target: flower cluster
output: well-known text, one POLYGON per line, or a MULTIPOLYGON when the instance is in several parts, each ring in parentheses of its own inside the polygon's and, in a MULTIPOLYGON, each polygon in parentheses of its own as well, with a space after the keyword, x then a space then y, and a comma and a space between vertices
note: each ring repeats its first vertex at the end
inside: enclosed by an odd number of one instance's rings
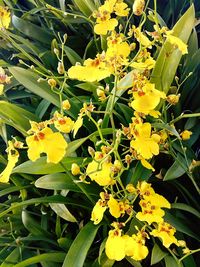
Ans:
MULTIPOLYGON (((68 134, 73 133, 73 139, 82 127, 85 118, 96 127, 98 133, 95 137, 94 147, 88 147, 87 159, 86 163, 80 166, 73 162, 71 172, 76 182, 91 183, 97 184, 101 191, 98 199, 91 212, 91 220, 96 225, 103 222, 105 217, 111 218, 111 225, 105 245, 105 253, 109 259, 119 261, 126 257, 130 257, 134 260, 139 261, 147 257, 149 250, 146 244, 146 240, 157 236, 162 242, 164 247, 168 248, 172 245, 180 246, 187 250, 186 245, 175 237, 176 230, 172 225, 165 221, 165 209, 170 209, 171 205, 165 197, 155 192, 150 183, 145 181, 139 182, 131 181, 127 174, 129 170, 134 168, 138 164, 152 172, 156 171, 153 160, 162 152, 168 153, 168 140, 172 135, 175 140, 188 140, 192 134, 192 131, 185 130, 174 137, 175 126, 172 122, 168 127, 157 127, 160 122, 164 124, 167 108, 178 103, 180 96, 178 90, 174 93, 168 95, 157 88, 156 84, 152 82, 151 74, 156 63, 154 50, 165 42, 171 43, 173 49, 184 55, 187 51, 187 45, 180 39, 174 35, 173 31, 161 26, 156 20, 152 32, 145 31, 143 27, 146 17, 142 17, 140 25, 134 25, 130 23, 132 15, 141 16, 145 7, 145 0, 135 0, 132 9, 122 0, 106 0, 91 16, 91 22, 94 27, 95 36, 105 41, 104 49, 98 52, 95 57, 85 59, 82 65, 78 62, 66 71, 62 55, 60 59, 57 51, 59 79, 47 76, 46 80, 49 85, 49 89, 60 95, 61 109, 54 112, 50 119, 42 122, 30 121, 31 128, 27 131, 26 148, 13 140, 8 142, 8 165, 0 175, 0 182, 7 183, 19 157, 18 149, 27 149, 27 156, 31 161, 35 161, 45 154, 47 163, 58 164, 65 156, 70 140, 68 134), (96 92, 89 102, 83 102, 75 121, 69 117, 71 105, 69 100, 62 101, 64 87, 67 79, 97 84, 96 92), (114 105, 122 95, 122 93, 126 94, 123 100, 127 105, 131 119, 127 123, 115 123, 114 116, 117 112, 114 105), (132 219, 137 220, 143 226, 139 229, 135 224, 130 232, 127 227, 132 219), (112 138, 109 133, 103 134, 104 128, 111 129, 112 138), (103 114, 98 120, 96 114, 103 114), (123 17, 125 24, 120 24, 123 17), (100 103, 92 104, 98 99, 100 103), (108 106, 103 110, 105 102, 108 106), (62 77, 64 81, 60 87, 62 77)), ((0 7, 0 28, 8 28, 10 21, 10 12, 5 8, 0 7)), ((0 95, 3 91, 4 85, 10 82, 10 78, 1 67, 0 70, 0 95)), ((143 180, 142 176, 137 178, 143 180)))

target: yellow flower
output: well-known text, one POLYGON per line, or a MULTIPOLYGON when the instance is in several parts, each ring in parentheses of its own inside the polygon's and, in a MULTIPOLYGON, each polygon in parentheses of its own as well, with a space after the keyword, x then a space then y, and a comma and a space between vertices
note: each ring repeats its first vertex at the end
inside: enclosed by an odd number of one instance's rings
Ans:
POLYGON ((154 167, 146 160, 144 158, 140 157, 138 157, 138 158, 143 166, 148 169, 151 169, 149 170, 155 171, 154 167))
POLYGON ((65 100, 62 102, 62 106, 63 110, 69 110, 71 108, 71 104, 70 104, 69 100, 65 100))
POLYGON ((158 144, 160 140, 160 136, 156 134, 152 134, 151 136, 151 124, 147 122, 141 125, 137 125, 136 128, 135 126, 136 132, 135 140, 133 140, 130 142, 130 146, 134 149, 135 149, 138 155, 145 159, 149 159, 153 157, 153 155, 158 155, 159 153, 159 146, 158 144))
POLYGON ((9 12, 7 7, 4 7, 0 6, 0 29, 5 28, 7 29, 8 28, 11 21, 10 10, 9 12))
POLYGON ((111 168, 113 165, 111 162, 107 162, 101 152, 95 152, 95 157, 93 161, 89 163, 86 170, 86 174, 90 177, 91 180, 93 180, 101 186, 105 186, 114 184, 114 181, 112 177, 112 173, 111 168))
POLYGON ((105 206, 104 202, 100 199, 95 205, 92 211, 91 218, 91 219, 94 223, 95 225, 99 223, 100 223, 103 218, 104 213, 107 207, 105 206))
POLYGON ((139 202, 140 205, 142 209, 142 212, 138 212, 135 217, 141 221, 146 221, 149 225, 155 222, 160 223, 158 222, 163 222, 163 217, 165 213, 161 208, 169 208, 171 207, 169 202, 162 196, 156 193, 148 196, 146 196, 144 194, 144 199, 139 202))
POLYGON ((0 96, 3 94, 4 90, 4 85, 2 84, 0 84, 0 96))
POLYGON ((133 6, 133 14, 137 15, 138 16, 142 15, 144 8, 145 4, 145 0, 135 0, 133 6))
POLYGON ((80 174, 80 167, 75 163, 73 163, 71 167, 71 171, 72 175, 74 175, 75 176, 80 174))
POLYGON ((2 173, 0 175, 0 182, 3 183, 7 183, 9 182, 9 178, 11 174, 13 169, 15 166, 17 162, 19 157, 19 153, 18 152, 15 148, 12 142, 10 141, 8 141, 8 146, 7 150, 8 154, 8 163, 6 167, 2 173))
POLYGON ((184 131, 180 133, 180 135, 182 139, 182 140, 186 140, 190 139, 190 137, 192 134, 192 132, 188 130, 184 130, 184 131))
POLYGON ((94 32, 99 35, 106 35, 108 31, 113 31, 118 24, 118 23, 117 19, 113 18, 111 18, 111 14, 113 11, 116 0, 114 0, 108 1, 110 0, 106 1, 104 5, 100 6, 98 10, 93 13, 93 17, 97 18, 96 19, 96 24, 94 27, 94 32))
POLYGON ((125 238, 122 237, 122 230, 116 229, 109 231, 109 235, 105 245, 105 252, 108 258, 112 260, 120 261, 126 256, 125 251, 125 238))
POLYGON ((180 94, 176 95, 177 94, 171 94, 169 95, 168 95, 166 99, 171 105, 175 105, 179 102, 180 94))
POLYGON ((118 21, 114 18, 110 18, 112 19, 108 19, 104 21, 103 20, 94 26, 94 32, 99 35, 106 35, 108 31, 110 31, 114 30, 117 25, 118 25, 118 21))
POLYGON ((155 64, 156 61, 151 57, 147 58, 144 62, 141 61, 137 62, 133 62, 133 63, 129 65, 132 67, 137 69, 142 70, 148 69, 149 70, 154 68, 155 64))
POLYGON ((1 66, 0 68, 0 84, 5 84, 3 83, 8 84, 9 84, 11 79, 11 77, 6 75, 6 74, 3 68, 1 66))
POLYGON ((129 9, 127 4, 123 2, 118 2, 120 3, 116 3, 114 7, 115 14, 118 16, 124 17, 122 16, 128 16, 129 12, 130 9, 129 9))
POLYGON ((134 35, 137 40, 140 44, 141 45, 146 48, 150 48, 152 47, 152 43, 144 33, 142 33, 140 28, 134 28, 134 35))
POLYGON ((68 75, 70 79, 76 79, 82 81, 92 82, 99 81, 111 75, 110 71, 105 67, 105 65, 102 60, 102 56, 100 55, 96 55, 98 56, 94 59, 90 59, 90 58, 84 61, 84 65, 83 66, 79 65, 73 66, 68 70, 68 75))
POLYGON ((170 34, 168 35, 167 36, 167 40, 173 45, 178 48, 183 55, 188 53, 187 45, 179 38, 174 36, 170 34))
POLYGON ((63 116, 63 115, 56 111, 54 114, 54 124, 55 128, 61 132, 66 133, 68 133, 73 129, 74 125, 74 121, 70 120, 72 119, 66 116, 63 116))
POLYGON ((28 147, 28 155, 29 159, 33 161, 37 160, 40 156, 41 153, 46 153, 47 155, 47 162, 57 163, 62 160, 63 156, 64 157, 67 146, 67 143, 61 133, 58 132, 54 133, 49 127, 45 127, 45 128, 39 131, 34 132, 34 134, 26 138, 26 140, 28 147))
POLYGON ((120 205, 116 199, 115 200, 111 194, 110 197, 110 198, 108 202, 107 201, 108 208, 109 206, 109 211, 112 216, 116 218, 119 218, 121 216, 120 205))
POLYGON ((138 182, 137 187, 137 189, 141 197, 142 196, 144 199, 147 196, 154 195, 155 193, 155 192, 150 183, 145 182, 147 181, 141 181, 143 182, 138 182))
POLYGON ((159 223, 157 229, 155 229, 150 233, 152 236, 161 238, 162 241, 164 246, 167 248, 169 248, 171 244, 175 243, 178 247, 178 241, 175 237, 174 235, 176 231, 176 229, 169 224, 165 222, 161 222, 163 223, 159 223))
MULTIPOLYGON (((133 95, 134 99, 131 104, 132 108, 138 112, 142 113, 146 115, 150 114, 156 108, 159 103, 161 98, 165 99, 165 93, 155 89, 155 84, 152 84, 147 82, 142 88, 142 90, 133 93, 133 95)), ((152 115, 154 115, 153 112, 152 115)))
POLYGON ((142 231, 140 231, 136 234, 132 235, 132 237, 128 236, 129 235, 124 235, 123 237, 125 240, 125 251, 126 255, 131 257, 133 259, 137 261, 139 261, 145 258, 148 254, 148 249, 145 245, 145 238, 142 236, 145 236, 146 233, 142 231))

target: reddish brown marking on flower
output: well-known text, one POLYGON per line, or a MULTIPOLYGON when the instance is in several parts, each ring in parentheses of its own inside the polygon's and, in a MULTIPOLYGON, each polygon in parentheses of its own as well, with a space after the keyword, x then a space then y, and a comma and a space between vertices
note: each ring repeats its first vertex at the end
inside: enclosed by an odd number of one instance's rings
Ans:
POLYGON ((34 141, 39 141, 39 139, 37 135, 34 135, 34 141))
POLYGON ((45 134, 41 132, 40 131, 37 135, 40 140, 43 140, 45 138, 45 134))
POLYGON ((62 125, 66 124, 66 122, 64 118, 60 118, 58 121, 60 125, 62 125))
POLYGON ((139 91, 138 94, 140 97, 145 95, 145 92, 141 91, 139 91))
POLYGON ((151 208, 151 210, 155 210, 156 209, 155 205, 152 205, 151 208))

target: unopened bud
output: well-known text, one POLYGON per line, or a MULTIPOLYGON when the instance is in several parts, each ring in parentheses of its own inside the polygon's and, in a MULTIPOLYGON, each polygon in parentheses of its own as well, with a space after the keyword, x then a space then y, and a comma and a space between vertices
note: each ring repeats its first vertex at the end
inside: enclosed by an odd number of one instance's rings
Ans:
POLYGON ((68 36, 67 34, 64 34, 63 38, 64 42, 65 43, 66 43, 68 36))
POLYGON ((72 175, 74 175, 75 176, 80 174, 80 167, 75 163, 73 163, 71 167, 71 171, 72 175))
POLYGON ((175 94, 171 94, 167 96, 167 101, 172 105, 176 105, 178 103, 180 96, 180 94, 176 95, 175 94))
POLYGON ((90 145, 88 148, 88 152, 93 158, 95 154, 95 151, 90 145))
POLYGON ((133 6, 133 13, 137 16, 138 16, 142 15, 144 8, 145 4, 145 0, 135 0, 133 6))
POLYGON ((59 50, 57 48, 53 48, 55 49, 53 50, 56 55, 59 56, 59 50))
POLYGON ((64 66, 62 62, 59 62, 58 65, 57 70, 59 74, 64 74, 65 71, 64 66))
POLYGON ((135 193, 136 192, 136 188, 132 185, 134 184, 127 184, 126 189, 129 193, 135 193))
POLYGON ((56 87, 57 83, 55 80, 56 79, 51 79, 53 78, 49 79, 48 80, 48 84, 52 87, 56 87))
POLYGON ((71 106, 70 102, 67 100, 65 100, 62 102, 62 106, 63 110, 69 110, 71 106))

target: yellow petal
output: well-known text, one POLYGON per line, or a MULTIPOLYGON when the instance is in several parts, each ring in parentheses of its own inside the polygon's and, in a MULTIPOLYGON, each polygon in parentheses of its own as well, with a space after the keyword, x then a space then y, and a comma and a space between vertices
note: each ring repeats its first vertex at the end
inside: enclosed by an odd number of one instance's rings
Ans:
POLYGON ((142 160, 141 158, 141 163, 145 168, 150 169, 153 171, 155 171, 155 170, 151 164, 146 160, 143 158, 142 160))
POLYGON ((95 225, 99 223, 100 223, 103 218, 104 213, 106 209, 106 206, 102 206, 101 203, 101 201, 98 201, 95 205, 92 211, 91 218, 91 219, 94 223, 95 225))
POLYGON ((43 147, 40 141, 36 138, 35 137, 33 134, 32 136, 30 136, 26 138, 26 142, 28 146, 28 152, 27 150, 28 158, 32 161, 36 161, 39 157, 40 159, 40 155, 43 151, 43 147))
POLYGON ((109 232, 109 236, 106 242, 105 247, 105 251, 108 258, 112 260, 121 261, 125 256, 125 240, 120 235, 116 235, 112 233, 116 230, 112 230, 109 232))
POLYGON ((8 163, 6 167, 2 173, 0 175, 0 182, 3 183, 7 183, 9 182, 9 178, 11 174, 13 169, 15 166, 17 162, 19 157, 19 153, 18 152, 14 147, 12 142, 10 140, 8 143, 8 163))
POLYGON ((50 128, 46 128, 42 131, 46 136, 42 141, 44 154, 45 152, 47 155, 47 162, 57 163, 60 161, 61 161, 65 154, 67 146, 67 143, 61 133, 57 132, 55 133, 54 134, 50 128), (49 131, 50 129, 51 131, 51 132, 49 131))
POLYGON ((109 200, 107 204, 109 208, 109 211, 112 216, 116 218, 119 218, 121 214, 120 210, 120 206, 117 200, 113 198, 113 196, 111 195, 109 200))
POLYGON ((75 138, 76 135, 78 131, 82 126, 83 124, 83 120, 82 116, 78 116, 78 118, 76 122, 74 123, 73 127, 72 131, 73 129, 73 137, 75 138))
POLYGON ((94 32, 99 35, 106 35, 108 31, 110 31, 114 30, 117 25, 118 25, 118 21, 116 19, 112 18, 112 19, 107 20, 95 25, 94 28, 94 32))
POLYGON ((179 38, 172 35, 168 35, 167 38, 168 41, 173 45, 177 46, 179 50, 180 50, 183 55, 188 53, 187 45, 179 38))

